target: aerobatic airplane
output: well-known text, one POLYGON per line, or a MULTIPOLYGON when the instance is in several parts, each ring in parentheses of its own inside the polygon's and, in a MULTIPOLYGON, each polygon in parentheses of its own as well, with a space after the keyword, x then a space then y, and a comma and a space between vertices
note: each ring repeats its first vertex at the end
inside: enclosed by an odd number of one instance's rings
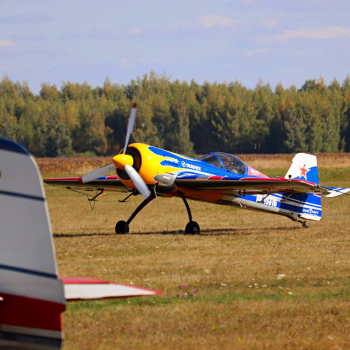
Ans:
POLYGON ((285 177, 270 178, 246 164, 234 155, 220 152, 215 152, 205 155, 198 159, 185 156, 140 143, 128 144, 136 115, 136 104, 134 104, 130 115, 124 149, 112 159, 112 163, 91 172, 81 177, 45 179, 45 183, 75 190, 79 189, 89 192, 97 189, 98 193, 88 200, 94 201, 106 191, 130 192, 129 196, 139 194, 143 196, 144 200, 136 209, 127 221, 119 221, 115 227, 115 233, 120 234, 128 234, 130 223, 142 208, 158 196, 182 198, 187 210, 189 221, 185 229, 185 234, 199 234, 200 230, 198 223, 192 220, 192 215, 186 199, 210 202, 216 204, 227 205, 286 216, 292 220, 301 223, 303 227, 307 227, 306 220, 320 221, 322 215, 321 196, 334 197, 349 192, 350 188, 328 187, 319 185, 317 162, 316 156, 302 153, 295 155, 292 164, 285 177), (107 176, 110 172, 116 170, 117 176, 107 176))
POLYGON ((154 290, 120 284, 116 284, 89 278, 58 278, 51 228, 40 174, 34 160, 24 148, 12 141, 0 138, 0 349, 60 349, 62 342, 62 330, 61 315, 65 310, 66 301, 153 295, 162 293, 154 290))

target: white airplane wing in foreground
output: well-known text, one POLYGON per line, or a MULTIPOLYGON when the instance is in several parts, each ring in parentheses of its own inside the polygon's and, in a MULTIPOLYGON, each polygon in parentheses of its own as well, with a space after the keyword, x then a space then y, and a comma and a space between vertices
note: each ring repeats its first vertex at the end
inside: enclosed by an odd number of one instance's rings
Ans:
POLYGON ((77 300, 111 298, 161 294, 161 292, 137 287, 111 283, 98 280, 82 278, 58 278, 52 234, 45 195, 40 175, 33 157, 20 145, 12 141, 0 138, 0 348, 5 347, 31 348, 38 349, 56 349, 61 347, 62 339, 61 313, 65 311, 66 300, 77 300))

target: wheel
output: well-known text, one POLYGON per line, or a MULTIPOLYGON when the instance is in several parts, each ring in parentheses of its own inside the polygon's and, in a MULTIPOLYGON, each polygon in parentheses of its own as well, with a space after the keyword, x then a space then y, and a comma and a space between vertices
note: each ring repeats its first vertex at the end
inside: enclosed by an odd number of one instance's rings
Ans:
POLYGON ((197 222, 193 221, 190 221, 186 226, 185 230, 185 234, 199 234, 200 232, 200 228, 197 222))
POLYGON ((308 223, 307 225, 306 221, 302 222, 301 223, 303 228, 309 228, 308 223))
POLYGON ((129 233, 129 227, 125 221, 120 221, 116 224, 115 229, 116 234, 125 234, 129 233))

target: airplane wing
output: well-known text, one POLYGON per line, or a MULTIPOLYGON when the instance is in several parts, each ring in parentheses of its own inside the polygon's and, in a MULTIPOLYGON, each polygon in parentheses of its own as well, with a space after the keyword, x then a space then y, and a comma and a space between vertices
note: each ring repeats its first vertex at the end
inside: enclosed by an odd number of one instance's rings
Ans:
POLYGON ((248 194, 258 194, 281 193, 310 193, 312 192, 329 194, 329 190, 322 187, 315 183, 309 182, 304 180, 294 179, 289 180, 281 177, 275 178, 263 178, 257 177, 251 178, 233 179, 228 176, 224 177, 218 176, 213 176, 205 178, 186 178, 182 176, 181 178, 176 178, 175 182, 178 187, 194 190, 213 191, 221 191, 227 194, 237 194, 241 195, 248 194))
POLYGON ((88 183, 84 184, 81 177, 54 178, 47 178, 43 180, 45 184, 53 185, 57 187, 65 188, 70 189, 79 189, 83 191, 87 191, 100 190, 104 189, 104 191, 115 192, 128 192, 130 189, 121 182, 117 176, 104 176, 88 183))

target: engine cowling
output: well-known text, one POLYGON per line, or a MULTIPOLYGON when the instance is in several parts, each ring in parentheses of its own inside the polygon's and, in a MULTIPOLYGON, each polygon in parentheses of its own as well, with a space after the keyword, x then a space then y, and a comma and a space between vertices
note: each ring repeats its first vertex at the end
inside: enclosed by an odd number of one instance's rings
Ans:
MULTIPOLYGON (((154 178, 159 172, 159 165, 163 157, 155 154, 149 150, 150 146, 145 144, 139 143, 135 143, 128 146, 125 155, 127 156, 125 160, 126 164, 132 165, 134 169, 138 172, 145 182, 147 184, 156 184, 154 178), (133 159, 133 164, 129 164, 130 160, 129 156, 133 159)), ((125 185, 132 188, 136 188, 133 183, 127 174, 123 169, 123 161, 121 156, 123 153, 122 149, 121 152, 115 157, 118 164, 114 163, 117 167, 117 173, 119 178, 123 183, 125 185), (118 161, 120 157, 121 162, 118 161)))

